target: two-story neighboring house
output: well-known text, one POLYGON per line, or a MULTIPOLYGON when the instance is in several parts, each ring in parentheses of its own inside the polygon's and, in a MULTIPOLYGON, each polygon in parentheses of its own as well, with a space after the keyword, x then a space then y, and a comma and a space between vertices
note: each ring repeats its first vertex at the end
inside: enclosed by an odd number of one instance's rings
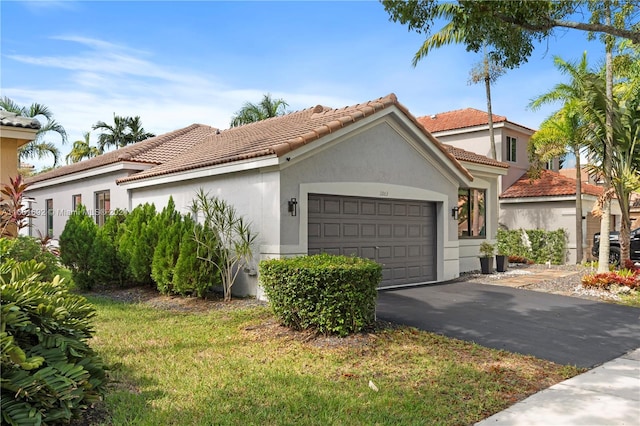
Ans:
MULTIPOLYGON (((575 204, 576 196, 575 179, 568 175, 559 173, 559 161, 555 160, 549 163, 538 179, 530 179, 527 173, 530 166, 527 145, 535 130, 509 121, 506 117, 493 114, 496 159, 509 165, 509 172, 500 179, 499 225, 509 229, 538 229, 555 230, 563 227, 568 233, 568 250, 567 262, 576 263, 576 224, 575 204)), ((485 156, 492 157, 488 113, 470 108, 419 117, 418 121, 441 142, 485 156)), ((583 238, 582 244, 584 253, 590 253, 590 246, 595 232, 599 232, 600 220, 591 213, 593 206, 601 192, 600 188, 586 183, 584 178, 581 197, 583 204, 582 218, 583 238)), ((620 211, 616 203, 612 207, 612 224, 619 224, 620 211)), ((466 236, 462 234, 458 236, 463 240, 466 236)), ((572 172, 575 177, 575 168, 572 172)))
MULTIPOLYGON (((490 138, 488 113, 472 108, 458 110, 419 117, 418 121, 432 134, 442 142, 478 154, 492 158, 492 152, 490 138)), ((501 178, 499 191, 502 192, 518 180, 528 170, 530 163, 528 158, 527 149, 528 142, 535 130, 510 121, 504 116, 493 114, 494 134, 496 149, 496 160, 509 164, 509 172, 501 178)), ((552 169, 557 170, 559 165, 555 162, 552 169)))

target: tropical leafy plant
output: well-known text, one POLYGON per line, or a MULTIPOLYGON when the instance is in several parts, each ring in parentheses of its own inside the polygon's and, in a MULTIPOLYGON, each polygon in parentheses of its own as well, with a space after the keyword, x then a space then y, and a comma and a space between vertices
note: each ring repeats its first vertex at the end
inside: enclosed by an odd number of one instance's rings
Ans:
POLYGON ((40 273, 46 266, 33 260, 20 262, 4 257, 0 267, 0 286, 2 302, 0 335, 1 357, 1 407, 3 424, 22 425, 58 424, 68 422, 84 409, 101 400, 106 390, 105 368, 101 360, 89 346, 87 342, 93 336, 92 319, 95 315, 95 309, 83 297, 70 293, 62 280, 57 276, 51 281, 41 281, 40 273))
POLYGON ((24 193, 28 187, 21 175, 17 175, 15 178, 9 177, 9 184, 2 184, 0 191, 0 237, 16 237, 18 230, 27 226, 27 219, 32 216, 25 207, 23 200, 24 193))

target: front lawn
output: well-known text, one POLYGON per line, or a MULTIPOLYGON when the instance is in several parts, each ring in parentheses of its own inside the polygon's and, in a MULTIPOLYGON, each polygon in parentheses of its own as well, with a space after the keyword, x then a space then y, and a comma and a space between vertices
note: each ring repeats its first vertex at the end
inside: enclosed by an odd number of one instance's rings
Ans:
POLYGON ((578 369, 533 358, 490 349, 409 328, 380 327, 377 331, 344 339, 319 337, 304 333, 295 333, 278 325, 267 308, 221 309, 196 312, 154 308, 145 304, 118 302, 105 297, 89 297, 97 307, 96 334, 89 344, 102 355, 110 368, 111 386, 105 402, 107 415, 97 423, 119 425, 203 425, 224 424, 257 425, 306 424, 328 425, 417 424, 461 425, 474 423, 537 391, 579 373, 578 369))

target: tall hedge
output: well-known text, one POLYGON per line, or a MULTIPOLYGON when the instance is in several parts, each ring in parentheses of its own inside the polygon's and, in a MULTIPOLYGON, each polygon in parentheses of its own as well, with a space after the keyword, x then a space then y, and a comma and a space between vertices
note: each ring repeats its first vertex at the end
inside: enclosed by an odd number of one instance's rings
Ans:
POLYGON ((21 425, 62 424, 79 415, 81 410, 100 400, 106 392, 105 369, 102 360, 87 344, 93 334, 92 319, 95 315, 95 309, 83 297, 70 293, 65 283, 57 276, 51 282, 41 281, 39 274, 45 267, 33 260, 26 262, 17 262, 12 259, 5 259, 0 266, 0 293, 2 301, 0 338, 1 354, 1 400, 2 424, 21 425))
POLYGON ((567 242, 568 238, 567 233, 564 229, 559 229, 555 231, 548 231, 539 229, 529 230, 517 229, 519 230, 504 230, 500 229, 497 233, 497 245, 500 251, 509 256, 515 256, 522 257, 541 264, 551 261, 552 264, 565 264, 567 256, 567 242))
POLYGON ((125 258, 128 259, 131 276, 135 283, 153 285, 151 275, 152 261, 155 248, 157 244, 158 236, 158 230, 155 224, 154 218, 156 215, 155 205, 147 203, 135 207, 128 215, 124 223, 124 232, 119 241, 119 249, 125 258))
POLYGON ((286 325, 298 330, 312 328, 323 334, 337 334, 342 336, 360 331, 374 323, 377 293, 377 289, 382 277, 382 267, 369 259, 321 254, 319 255, 260 261, 260 280, 275 315, 286 325))
POLYGON ((88 214, 84 206, 79 205, 77 209, 69 218, 64 229, 59 238, 60 250, 60 258, 63 264, 71 270, 74 281, 81 289, 89 289, 94 285, 91 276, 91 256, 92 248, 97 232, 97 226, 94 221, 88 214))

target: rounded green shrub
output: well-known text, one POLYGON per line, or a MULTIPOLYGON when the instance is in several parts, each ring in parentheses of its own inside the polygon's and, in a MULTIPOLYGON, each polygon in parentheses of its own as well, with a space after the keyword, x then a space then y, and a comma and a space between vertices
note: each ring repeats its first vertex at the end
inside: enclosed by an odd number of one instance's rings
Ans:
POLYGON ((298 330, 312 328, 323 334, 336 334, 343 336, 363 330, 375 322, 375 311, 377 295, 377 288, 382 278, 382 267, 373 261, 361 258, 321 254, 319 255, 260 261, 260 280, 274 313, 285 325, 298 330))

